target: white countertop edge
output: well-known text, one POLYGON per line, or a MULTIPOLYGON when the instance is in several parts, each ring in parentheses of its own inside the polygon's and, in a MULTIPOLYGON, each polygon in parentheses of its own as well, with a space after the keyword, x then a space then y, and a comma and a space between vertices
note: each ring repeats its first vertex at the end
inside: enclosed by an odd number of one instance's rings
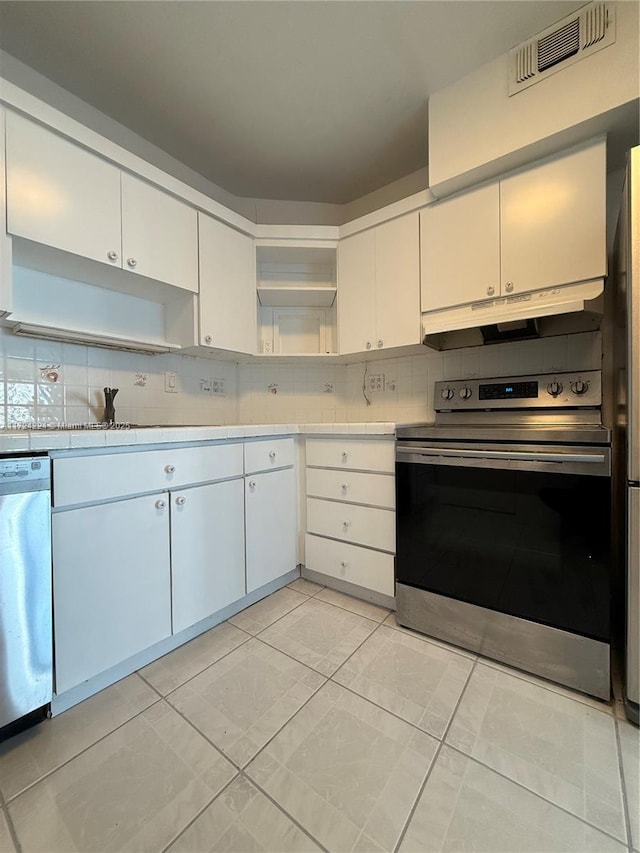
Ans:
POLYGON ((33 451, 44 452, 50 450, 126 446, 178 442, 187 442, 267 437, 303 434, 308 435, 376 435, 394 437, 396 424, 392 422, 367 422, 359 423, 276 424, 175 427, 171 426, 124 430, 84 430, 76 431, 48 430, 0 431, 0 453, 33 451))

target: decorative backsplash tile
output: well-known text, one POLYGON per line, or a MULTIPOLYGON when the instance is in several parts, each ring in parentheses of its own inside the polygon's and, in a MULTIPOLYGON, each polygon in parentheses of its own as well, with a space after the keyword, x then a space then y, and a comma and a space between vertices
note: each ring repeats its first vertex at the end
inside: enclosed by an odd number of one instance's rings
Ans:
POLYGON ((115 407, 118 421, 147 424, 315 423, 389 421, 401 422, 430 421, 434 416, 432 403, 434 382, 442 379, 600 368, 602 340, 599 331, 444 352, 427 350, 417 355, 348 364, 293 362, 286 364, 264 361, 245 364, 172 354, 150 356, 54 342, 21 339, 0 327, 0 429, 13 425, 77 424, 101 422, 104 411, 104 386, 120 388, 115 407), (165 371, 176 373, 177 393, 165 392, 165 371), (367 376, 384 377, 374 392, 367 391, 367 376))

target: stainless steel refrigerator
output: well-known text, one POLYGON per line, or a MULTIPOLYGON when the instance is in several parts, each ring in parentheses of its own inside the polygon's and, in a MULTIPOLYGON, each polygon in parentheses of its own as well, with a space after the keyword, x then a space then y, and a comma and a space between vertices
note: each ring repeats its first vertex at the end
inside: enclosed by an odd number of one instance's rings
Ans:
POLYGON ((614 500, 620 522, 618 539, 621 583, 624 601, 625 636, 624 685, 625 710, 629 718, 638 724, 640 692, 640 147, 635 147, 629 152, 613 259, 613 282, 615 286, 615 303, 612 342, 614 353, 613 392, 614 452, 614 500))

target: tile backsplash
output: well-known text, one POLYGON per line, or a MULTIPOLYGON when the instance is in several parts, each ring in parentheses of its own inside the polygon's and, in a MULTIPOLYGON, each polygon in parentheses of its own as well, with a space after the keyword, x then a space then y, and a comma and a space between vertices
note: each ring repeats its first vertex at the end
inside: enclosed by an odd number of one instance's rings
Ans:
POLYGON ((429 421, 433 419, 432 397, 434 380, 600 368, 601 359, 601 333, 593 332, 442 352, 427 350, 414 356, 373 360, 353 364, 309 363, 309 358, 285 364, 262 360, 245 364, 172 354, 152 356, 18 337, 0 327, 0 429, 18 425, 77 424, 100 422, 104 416, 104 386, 120 388, 115 402, 118 421, 146 424, 203 424, 353 422, 385 421, 400 422, 429 421), (176 392, 165 391, 166 373, 175 373, 176 392))

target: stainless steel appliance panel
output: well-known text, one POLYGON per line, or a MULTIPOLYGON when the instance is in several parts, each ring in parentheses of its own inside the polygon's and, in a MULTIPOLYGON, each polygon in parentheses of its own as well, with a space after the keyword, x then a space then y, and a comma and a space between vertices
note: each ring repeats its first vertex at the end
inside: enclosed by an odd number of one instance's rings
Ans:
POLYGON ((51 702, 53 675, 52 622, 52 587, 50 527, 49 459, 40 457, 0 460, 0 728, 51 702))
POLYGON ((640 701, 640 516, 640 487, 629 488, 628 502, 628 556, 626 650, 626 687, 627 713, 637 724, 640 701))
POLYGON ((609 644, 502 613, 491 612, 482 607, 398 583, 396 589, 398 620, 402 625, 523 670, 605 700, 610 698, 610 664, 609 644))

